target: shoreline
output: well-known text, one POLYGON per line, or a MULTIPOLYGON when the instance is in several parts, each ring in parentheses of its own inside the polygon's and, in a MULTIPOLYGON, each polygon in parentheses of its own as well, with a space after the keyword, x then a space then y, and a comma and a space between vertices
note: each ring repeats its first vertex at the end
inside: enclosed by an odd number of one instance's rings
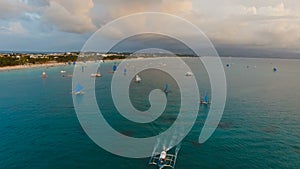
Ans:
MULTIPOLYGON (((66 62, 61 62, 57 63, 49 63, 39 64, 23 65, 8 66, 0 67, 0 72, 7 71, 19 70, 28 69, 36 68, 51 67, 64 66, 68 66, 68 63, 66 62)), ((117 62, 123 60, 121 59, 117 59, 113 60, 107 60, 104 62, 117 62)), ((84 62, 82 62, 77 62, 77 64, 80 64, 84 62)))
MULTIPOLYGON (((8 66, 0 67, 0 72, 6 71, 17 70, 30 69, 35 68, 52 67, 62 66, 66 66, 69 64, 66 62, 60 62, 56 63, 48 63, 40 64, 22 65, 8 66)), ((255 58, 237 57, 220 57, 221 60, 239 59, 250 59, 267 60, 297 60, 298 62, 298 59, 289 59, 271 58, 255 58)), ((143 59, 153 59, 151 58, 128 58, 124 59, 119 59, 109 60, 105 60, 104 63, 107 62, 107 63, 112 62, 119 62, 125 60, 131 60, 138 59, 136 60, 143 59)), ((80 64, 84 62, 78 61, 77 64, 80 64)), ((184 58, 191 58, 189 57, 181 57, 184 58)), ((161 57, 156 57, 159 58, 161 57)))
POLYGON ((24 65, 20 65, 10 66, 0 67, 0 72, 4 71, 17 70, 29 69, 36 68, 51 67, 61 66, 68 65, 67 63, 46 63, 44 64, 40 64, 24 65))

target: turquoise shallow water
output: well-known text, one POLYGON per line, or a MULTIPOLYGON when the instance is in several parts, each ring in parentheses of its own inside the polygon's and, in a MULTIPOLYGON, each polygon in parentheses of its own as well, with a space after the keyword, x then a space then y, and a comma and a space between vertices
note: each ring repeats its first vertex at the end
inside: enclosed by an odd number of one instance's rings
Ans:
MULTIPOLYGON (((194 169, 203 168, 300 168, 300 75, 300 60, 258 59, 224 58, 223 62, 225 66, 229 62, 230 67, 225 67, 228 92, 225 110, 221 121, 217 129, 211 138, 203 144, 198 144, 197 140, 206 117, 209 107, 201 106, 196 123, 187 137, 183 140, 176 167, 180 169, 190 168, 194 169), (275 65, 279 69, 275 74, 272 69, 275 65)), ((156 168, 147 164, 149 159, 132 159, 120 157, 109 153, 97 146, 82 130, 75 113, 71 94, 72 78, 62 77, 60 73, 62 69, 72 72, 73 66, 60 67, 42 68, 4 72, 0 72, 0 168, 97 168, 107 169, 112 168, 124 169, 135 168, 156 168), (41 71, 46 71, 48 75, 47 79, 40 78, 41 71)), ((140 74, 143 80, 140 85, 131 83, 132 99, 133 105, 142 110, 149 108, 148 93, 151 89, 160 88, 167 82, 172 90, 168 97, 167 116, 162 117, 163 125, 158 121, 147 125, 141 126, 128 121, 118 114, 111 101, 109 88, 112 74, 108 73, 114 63, 104 63, 101 67, 102 77, 96 80, 96 91, 98 103, 106 119, 116 130, 129 136, 140 137, 145 137, 158 134, 162 130, 166 130, 176 118, 176 111, 180 102, 177 98, 179 94, 175 82, 166 75, 156 71, 147 71, 140 74), (106 99, 105 103, 99 101, 106 99)), ((186 59, 197 77, 199 88, 202 93, 210 90, 207 75, 203 67, 198 65, 193 59, 186 59)))

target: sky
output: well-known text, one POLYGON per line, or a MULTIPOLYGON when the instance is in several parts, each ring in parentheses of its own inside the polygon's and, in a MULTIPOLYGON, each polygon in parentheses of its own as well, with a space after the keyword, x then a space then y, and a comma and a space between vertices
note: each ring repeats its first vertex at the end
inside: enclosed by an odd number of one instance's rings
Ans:
MULTIPOLYGON (((0 0, 0 51, 79 51, 82 47, 87 39, 96 31, 112 21, 120 17, 140 12, 163 12, 181 17, 189 21, 203 31, 212 42, 217 49, 220 55, 229 56, 278 57, 300 57, 300 1, 296 0, 208 0, 132 0, 128 1, 122 0, 0 0)), ((147 24, 140 21, 136 21, 134 26, 130 25, 130 29, 136 29, 135 26, 140 27, 147 24)))

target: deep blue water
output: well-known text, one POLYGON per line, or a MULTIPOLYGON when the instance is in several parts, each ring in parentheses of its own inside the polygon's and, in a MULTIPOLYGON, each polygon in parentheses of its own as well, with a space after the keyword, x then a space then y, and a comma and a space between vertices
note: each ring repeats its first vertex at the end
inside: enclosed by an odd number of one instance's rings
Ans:
MULTIPOLYGON (((225 110, 221 121, 217 129, 211 138, 203 144, 198 144, 197 140, 206 117, 209 107, 201 106, 197 120, 189 135, 183 140, 176 167, 177 169, 220 168, 300 168, 300 75, 300 60, 224 58, 223 62, 225 66, 228 62, 230 67, 225 67, 228 93, 225 110), (278 67, 278 72, 272 72, 273 67, 278 67)), ((99 147, 85 134, 78 121, 74 108, 72 98, 72 78, 61 76, 60 71, 64 69, 68 74, 72 74, 73 66, 41 68, 0 72, 0 168, 52 168, 99 168, 103 169, 114 168, 122 169, 141 168, 156 168, 147 164, 149 159, 131 159, 117 156, 109 153, 99 147), (47 71, 48 78, 44 79, 40 77, 42 71, 47 71)), ((96 88, 97 100, 107 99, 107 102, 99 104, 107 121, 118 131, 129 136, 142 137, 158 134, 160 130, 164 130, 177 118, 173 113, 159 120, 165 121, 164 125, 156 123, 142 127, 127 121, 116 112, 111 99, 109 87, 112 74, 108 73, 114 63, 104 63, 101 67, 102 78, 96 79, 96 88)), ((172 106, 166 107, 169 112, 176 112, 179 102, 176 98, 179 94, 174 81, 166 75, 155 71, 147 71, 140 74, 143 80, 139 85, 133 83, 131 86, 133 103, 138 109, 145 110, 149 107, 147 91, 154 88, 161 88, 168 81, 172 91, 168 97, 168 103, 172 106)), ((202 93, 210 90, 208 77, 203 66, 199 66, 193 59, 187 59, 198 80, 199 89, 202 93)))

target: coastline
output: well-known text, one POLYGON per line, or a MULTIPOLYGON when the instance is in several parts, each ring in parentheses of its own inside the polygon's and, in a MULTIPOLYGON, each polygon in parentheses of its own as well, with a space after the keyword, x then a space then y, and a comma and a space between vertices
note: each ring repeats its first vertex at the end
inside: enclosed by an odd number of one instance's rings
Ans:
MULTIPOLYGON (((62 66, 66 66, 69 64, 66 62, 61 62, 57 63, 49 63, 39 64, 23 65, 8 66, 0 67, 0 72, 7 71, 18 70, 29 69, 36 68, 51 67, 62 66)), ((112 60, 105 60, 105 62, 118 62, 124 60, 122 59, 116 59, 112 60)), ((77 62, 77 64, 80 64, 84 62, 82 62, 77 62)))
POLYGON ((18 70, 25 69, 40 68, 44 67, 48 67, 63 66, 68 64, 66 63, 47 63, 43 64, 38 64, 26 65, 22 65, 10 66, 0 67, 0 72, 3 71, 18 70))
MULTIPOLYGON (((8 66, 0 67, 0 72, 6 71, 17 70, 29 69, 36 68, 51 67, 62 66, 66 66, 69 64, 66 62, 60 62, 56 63, 50 63, 38 64, 22 65, 8 66)), ((278 60, 299 60, 297 59, 290 59, 272 58, 257 58, 239 57, 220 57, 220 59, 226 61, 224 60, 237 59, 252 59, 265 60, 269 60, 273 61, 278 60)), ((154 59, 152 58, 128 58, 124 59, 121 59, 105 60, 105 62, 119 62, 125 60, 129 60, 150 59, 154 59)), ((82 64, 83 62, 80 61, 76 63, 78 64, 82 64)), ((191 58, 189 57, 181 57, 184 58, 191 58)), ((158 58, 162 58, 160 57, 155 57, 158 58)))

